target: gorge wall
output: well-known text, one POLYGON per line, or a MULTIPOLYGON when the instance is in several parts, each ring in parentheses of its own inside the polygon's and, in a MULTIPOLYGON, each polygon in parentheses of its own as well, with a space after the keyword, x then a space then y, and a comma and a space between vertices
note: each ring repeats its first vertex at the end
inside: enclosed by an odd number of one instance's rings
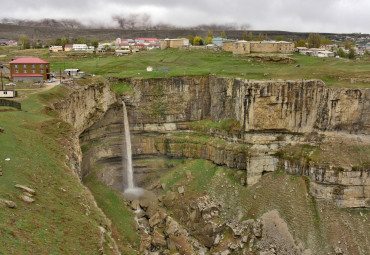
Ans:
MULTIPOLYGON (((363 140, 363 144, 368 145, 370 130, 370 89, 336 89, 326 87, 322 81, 316 80, 284 81, 251 81, 233 78, 223 78, 212 76, 176 77, 165 79, 128 79, 114 80, 130 86, 130 91, 122 96, 127 106, 131 132, 134 158, 161 155, 176 157, 201 158, 210 160, 217 164, 246 171, 240 181, 249 185, 255 184, 263 174, 281 168, 289 173, 307 176, 311 181, 310 190, 313 197, 325 199, 334 199, 340 207, 370 207, 370 182, 368 165, 363 164, 359 167, 331 162, 316 161, 306 157, 290 158, 279 153, 283 147, 295 145, 303 145, 319 147, 327 135, 335 138, 349 135, 363 140)), ((120 169, 123 126, 122 121, 122 109, 112 92, 105 91, 90 99, 106 103, 95 108, 99 121, 87 121, 88 125, 75 124, 80 131, 80 143, 84 152, 81 175, 85 175, 93 169, 97 169, 99 177, 108 185, 118 188, 123 178, 120 169)), ((77 116, 95 120, 95 115, 91 116, 82 113, 75 115, 65 113, 65 118, 72 119, 77 116)), ((71 103, 77 108, 86 106, 71 103)))
POLYGON ((70 95, 63 100, 54 104, 53 106, 54 110, 58 112, 60 118, 72 125, 74 133, 72 144, 74 145, 70 148, 72 157, 70 160, 72 165, 72 169, 81 177, 83 175, 81 165, 82 159, 82 155, 79 141, 79 137, 82 132, 101 119, 107 110, 115 104, 117 104, 118 99, 117 95, 113 92, 111 90, 108 82, 99 81, 95 80, 95 81, 90 80, 87 85, 77 84, 73 82, 62 84, 70 89, 70 95))

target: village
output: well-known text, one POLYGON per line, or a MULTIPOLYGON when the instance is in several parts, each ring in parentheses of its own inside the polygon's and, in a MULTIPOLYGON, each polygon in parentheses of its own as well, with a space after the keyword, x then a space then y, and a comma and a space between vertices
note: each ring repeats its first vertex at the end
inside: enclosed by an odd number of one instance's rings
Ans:
MULTIPOLYGON (((341 44, 327 43, 331 40, 323 40, 314 46, 308 41, 292 42, 281 40, 236 40, 219 37, 208 38, 204 39, 200 37, 186 37, 170 39, 146 38, 124 39, 118 38, 111 42, 97 43, 79 43, 59 45, 49 45, 48 50, 50 57, 64 57, 77 58, 88 55, 97 57, 96 66, 98 65, 98 59, 102 57, 116 56, 117 57, 134 54, 147 51, 173 49, 184 51, 204 50, 211 52, 230 52, 234 56, 240 56, 254 54, 263 54, 267 55, 275 54, 285 56, 291 56, 295 54, 320 58, 339 58, 346 57, 351 59, 355 59, 368 54, 370 49, 370 43, 363 42, 357 44, 353 42, 347 41, 341 44)), ((0 98, 12 98, 17 96, 17 92, 14 90, 16 83, 21 84, 32 84, 32 86, 40 86, 45 83, 53 83, 68 79, 82 78, 87 74, 78 65, 71 68, 66 68, 64 63, 63 69, 55 70, 51 70, 50 62, 38 57, 30 56, 17 57, 12 58, 10 62, 1 64, 1 75, 8 79, 8 83, 3 84, 0 93, 0 98)), ((1 39, 2 46, 25 47, 14 40, 9 40, 1 39)), ((168 67, 158 69, 156 67, 155 71, 168 72, 168 67)), ((153 72, 153 67, 149 64, 146 68, 146 72, 153 72)))

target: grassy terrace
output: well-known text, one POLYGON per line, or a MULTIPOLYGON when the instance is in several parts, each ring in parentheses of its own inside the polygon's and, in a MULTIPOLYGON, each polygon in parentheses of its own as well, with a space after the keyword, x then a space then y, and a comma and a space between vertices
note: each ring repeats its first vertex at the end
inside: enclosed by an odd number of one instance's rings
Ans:
POLYGON ((96 74, 108 77, 132 77, 155 78, 176 76, 183 75, 201 75, 216 74, 220 76, 235 77, 242 77, 248 79, 308 79, 315 78, 322 79, 328 86, 335 87, 370 87, 370 82, 358 82, 354 84, 349 83, 351 78, 358 78, 363 79, 368 78, 368 74, 370 69, 370 62, 368 59, 355 62, 347 59, 324 59, 299 55, 294 55, 290 56, 296 61, 294 64, 287 64, 255 61, 247 55, 241 56, 234 56, 228 52, 216 52, 205 50, 184 51, 175 49, 146 51, 131 55, 118 57, 114 56, 106 56, 91 54, 86 54, 86 56, 67 56, 66 53, 57 53, 49 54, 46 49, 40 50, 19 50, 16 48, 10 48, 0 47, 0 55, 3 54, 8 56, 0 58, 0 62, 7 62, 11 58, 17 56, 39 56, 51 62, 51 67, 52 71, 58 71, 67 68, 78 68, 90 74, 96 74), (150 65, 154 68, 153 72, 146 72, 146 67, 150 65), (156 72, 157 67, 159 69, 168 69, 168 72, 156 72), (294 65, 301 65, 297 69, 294 65))

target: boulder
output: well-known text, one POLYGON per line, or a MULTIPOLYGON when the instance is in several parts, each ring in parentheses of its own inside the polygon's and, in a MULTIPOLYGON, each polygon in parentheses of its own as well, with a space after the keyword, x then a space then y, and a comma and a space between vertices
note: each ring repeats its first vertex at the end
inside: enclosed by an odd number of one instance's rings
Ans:
POLYGON ((169 191, 166 195, 163 200, 163 202, 165 206, 165 207, 169 208, 169 209, 173 207, 175 202, 176 196, 177 195, 173 192, 169 191))
POLYGON ((6 200, 0 199, 0 207, 2 206, 6 206, 10 208, 14 208, 13 209, 17 208, 17 206, 15 202, 8 200, 6 200))
POLYGON ((227 255, 231 254, 230 249, 229 251, 228 249, 223 251, 219 254, 222 255, 227 255))
POLYGON ((20 195, 19 198, 24 201, 28 203, 33 203, 35 200, 30 197, 23 194, 24 195, 20 195))
POLYGON ((137 200, 132 200, 130 205, 132 209, 136 211, 136 210, 140 209, 139 201, 137 200))
POLYGON ((157 204, 152 204, 146 209, 145 214, 149 219, 153 217, 156 213, 160 211, 160 210, 157 204))
POLYGON ((154 216, 149 219, 149 225, 152 229, 155 226, 160 225, 161 225, 161 224, 166 217, 166 214, 164 212, 158 211, 157 213, 153 215, 154 216))
POLYGON ((32 189, 22 185, 17 184, 16 183, 15 188, 21 189, 26 192, 33 194, 35 194, 35 190, 32 189))
POLYGON ((252 231, 255 237, 258 238, 262 237, 262 223, 258 218, 258 220, 254 222, 252 231))
POLYGON ((139 246, 139 250, 140 254, 147 254, 150 249, 151 245, 151 236, 145 233, 143 233, 141 237, 141 241, 139 246))
POLYGON ((179 188, 178 186, 178 192, 181 194, 183 194, 185 190, 184 191, 184 186, 180 186, 179 188))
POLYGON ((30 197, 34 197, 32 196, 34 195, 27 192, 23 192, 23 195, 30 197))
POLYGON ((172 217, 168 216, 167 216, 166 220, 166 224, 165 229, 164 231, 167 236, 173 235, 174 236, 178 233, 179 229, 179 225, 172 217))
POLYGON ((341 248, 340 247, 336 247, 335 249, 335 253, 336 255, 340 255, 344 253, 343 252, 341 248))
POLYGON ((146 209, 149 207, 150 203, 149 199, 143 199, 139 201, 140 206, 145 210, 146 209))
POLYGON ((164 235, 160 233, 156 230, 155 230, 152 235, 152 239, 151 241, 153 246, 158 247, 166 247, 167 245, 167 243, 164 235))

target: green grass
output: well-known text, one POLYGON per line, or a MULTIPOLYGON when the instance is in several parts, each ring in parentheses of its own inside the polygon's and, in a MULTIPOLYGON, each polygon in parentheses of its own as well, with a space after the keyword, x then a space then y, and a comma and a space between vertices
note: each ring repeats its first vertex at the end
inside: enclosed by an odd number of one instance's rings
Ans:
MULTIPOLYGON (((64 54, 49 54, 46 49, 36 50, 22 50, 12 49, 4 62, 17 55, 23 56, 28 55, 41 57, 51 62, 51 71, 58 72, 67 68, 78 68, 90 74, 101 75, 105 77, 138 78, 158 78, 187 75, 203 75, 216 74, 220 76, 231 77, 241 77, 247 79, 260 79, 264 80, 275 79, 321 79, 330 87, 370 87, 370 83, 361 82, 353 84, 350 83, 350 78, 368 78, 368 72, 370 69, 370 60, 353 61, 346 59, 339 59, 333 58, 325 59, 300 55, 296 54, 291 57, 297 62, 293 64, 285 64, 265 62, 256 62, 247 55, 242 55, 234 56, 229 52, 216 52, 205 50, 197 50, 191 51, 174 49, 145 51, 127 56, 118 57, 116 56, 105 56, 89 54, 85 57, 71 57, 64 54), (153 72, 147 72, 145 68, 149 65, 153 67, 153 72), (168 72, 156 71, 167 67, 168 72), (294 67, 299 64, 299 68, 294 67)), ((1 49, 5 51, 8 49, 1 49)))
POLYGON ((207 185, 209 181, 215 174, 219 167, 217 167, 208 161, 203 159, 198 159, 196 160, 188 160, 184 162, 184 164, 179 165, 170 172, 161 177, 160 182, 166 185, 165 192, 171 189, 174 185, 178 183, 186 177, 186 171, 190 171, 192 176, 194 177, 194 182, 191 183, 191 189, 197 192, 201 192, 206 190, 207 185))
POLYGON ((213 122, 208 119, 205 120, 190 122, 190 128, 195 130, 202 131, 207 131, 207 129, 214 129, 222 131, 230 132, 235 131, 240 131, 241 127, 239 122, 233 119, 229 119, 224 121, 217 122, 213 122))
MULTIPOLYGON (((0 254, 94 254, 99 247, 100 235, 99 225, 107 225, 99 210, 94 206, 91 198, 79 181, 77 177, 67 165, 66 157, 67 149, 70 145, 68 139, 71 135, 71 129, 70 125, 54 118, 44 112, 44 103, 53 98, 60 88, 56 88, 52 91, 32 95, 22 102, 22 111, 0 112, 0 126, 4 128, 5 132, 0 134, 0 164, 4 173, 0 178, 0 198, 14 201, 18 204, 18 209, 0 208, 0 254), (36 190, 35 202, 31 204, 21 201, 18 197, 22 192, 14 187, 15 183, 28 186, 36 190), (5 161, 5 158, 10 158, 10 161, 5 161)), ((110 253, 109 249, 105 252, 110 253)))
POLYGON ((140 242, 140 238, 136 230, 135 225, 134 216, 132 212, 127 207, 124 200, 120 194, 116 191, 110 188, 98 180, 96 175, 94 173, 90 173, 83 181, 90 190, 94 196, 96 200, 98 205, 112 222, 113 236, 117 242, 122 254, 137 254, 132 247, 137 248, 140 242))
POLYGON ((112 82, 111 81, 111 86, 112 90, 116 92, 118 95, 129 94, 133 92, 134 90, 131 88, 129 83, 112 82))

